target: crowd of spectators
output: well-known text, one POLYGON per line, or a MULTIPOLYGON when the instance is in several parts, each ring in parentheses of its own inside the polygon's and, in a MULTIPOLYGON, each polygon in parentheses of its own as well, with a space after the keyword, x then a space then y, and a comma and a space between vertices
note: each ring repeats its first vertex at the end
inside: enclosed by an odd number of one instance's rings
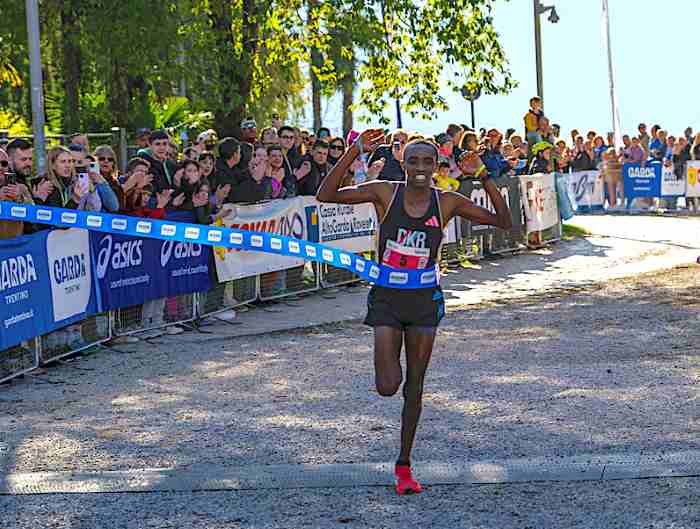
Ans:
MULTIPOLYGON (((92 149, 87 135, 79 134, 72 136, 68 147, 56 146, 49 149, 46 174, 34 175, 32 145, 26 139, 16 138, 0 148, 0 200, 39 204, 80 210, 101 211, 163 219, 169 211, 188 211, 196 223, 209 224, 228 214, 225 203, 247 203, 305 195, 313 196, 332 167, 359 134, 353 130, 345 137, 333 136, 327 127, 314 132, 283 124, 276 116, 270 125, 259 131, 254 119, 245 119, 240 124, 240 138, 219 138, 213 129, 198 134, 195 142, 182 148, 163 130, 138 129, 135 135, 137 151, 120 174, 117 156, 111 146, 101 145, 92 149)), ((592 130, 583 135, 575 129, 565 138, 559 125, 553 124, 543 112, 540 99, 534 96, 523 119, 524 126, 522 135, 512 128, 504 133, 496 128, 476 130, 455 123, 431 138, 437 145, 440 157, 435 182, 440 188, 456 190, 460 179, 472 177, 460 162, 466 152, 477 152, 491 176, 498 177, 537 173, 581 171, 599 169, 608 186, 609 207, 616 208, 623 204, 622 166, 623 162, 659 162, 673 167, 679 179, 684 177, 684 162, 700 159, 700 134, 694 136, 690 126, 679 136, 670 135, 656 124, 648 132, 644 122, 639 125, 638 134, 622 136, 623 145, 616 148, 612 134, 602 135, 592 130)), ((398 181, 404 178, 401 162, 403 150, 408 141, 423 135, 397 130, 387 134, 386 143, 352 163, 345 178, 346 185, 375 179, 398 181)), ((43 228, 18 222, 0 221, 0 238, 8 238, 43 228)), ((689 206, 698 206, 689 198, 689 206)))

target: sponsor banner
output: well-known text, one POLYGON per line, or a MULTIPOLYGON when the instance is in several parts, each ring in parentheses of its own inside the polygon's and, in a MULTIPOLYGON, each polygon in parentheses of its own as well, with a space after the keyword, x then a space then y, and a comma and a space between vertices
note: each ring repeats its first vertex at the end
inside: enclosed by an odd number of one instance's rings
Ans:
POLYGON ((54 322, 65 322, 78 316, 82 317, 89 311, 91 300, 94 304, 92 285, 92 271, 90 255, 90 239, 88 230, 71 229, 69 230, 54 230, 48 233, 46 244, 50 276, 53 307, 54 322))
MULTIPOLYGON (((460 182, 459 192, 478 206, 489 208, 490 200, 479 179, 465 179, 460 182)), ((488 225, 479 224, 465 219, 461 219, 461 232, 463 237, 473 237, 484 236, 484 241, 488 241, 495 232, 495 227, 488 225)))
POLYGON ((94 271, 100 290, 101 304, 100 311, 114 310, 134 305, 142 304, 146 301, 208 290, 210 286, 209 271, 209 261, 210 249, 201 244, 138 238, 113 234, 92 233, 90 234, 94 260, 94 271))
POLYGON ((686 168, 686 197, 700 197, 700 161, 688 161, 686 168))
MULTIPOLYGON (((92 246, 94 274, 99 287, 101 305, 100 311, 114 310, 143 303, 151 300, 204 291, 210 288, 209 264, 211 249, 201 244, 170 240, 149 239, 121 235, 90 232, 90 242, 92 246)), ((193 218, 179 212, 168 216, 168 220, 184 220, 193 218)))
POLYGON ((574 198, 579 212, 604 209, 604 180, 598 170, 595 171, 581 171, 570 173, 566 175, 570 196, 574 198))
POLYGON ((661 185, 662 163, 647 163, 643 168, 640 163, 627 163, 623 164, 624 193, 626 199, 632 199, 642 197, 659 197, 661 193, 661 185))
POLYGON ((96 305, 92 277, 88 233, 82 230, 53 230, 8 240, 0 241, 0 349, 5 349, 37 336, 42 335, 69 324, 82 320, 95 313, 96 305))
MULTIPOLYGON (((484 236, 484 241, 489 251, 494 252, 500 252, 516 248, 524 240, 522 211, 519 182, 518 178, 503 177, 492 180, 511 211, 512 230, 507 231, 501 230, 490 225, 483 225, 468 221, 462 219, 461 232, 463 237, 471 237, 484 236)), ((495 214, 495 209, 489 196, 479 179, 466 179, 461 182, 459 191, 477 205, 485 208, 495 214)))
POLYGON ((526 220, 527 233, 542 231, 557 225, 560 221, 557 200, 557 194, 555 184, 555 176, 552 172, 548 174, 539 174, 524 176, 520 176, 521 198, 526 220))
POLYGON ((665 165, 662 169, 661 182, 661 197, 676 197, 683 196, 686 191, 686 182, 684 177, 678 178, 674 172, 674 166, 667 167, 665 165))
MULTIPOLYGON (((233 211, 221 225, 232 228, 292 237, 298 239, 306 239, 306 220, 303 198, 297 197, 292 199, 276 200, 254 205, 225 205, 233 211)), ((214 252, 218 281, 224 282, 250 276, 293 268, 304 264, 304 259, 300 258, 255 251, 242 251, 232 248, 215 247, 214 252)))
POLYGON ((332 247, 356 253, 367 251, 374 249, 374 243, 377 226, 375 207, 370 203, 350 205, 346 204, 321 203, 312 197, 303 197, 308 241, 319 242, 332 247))

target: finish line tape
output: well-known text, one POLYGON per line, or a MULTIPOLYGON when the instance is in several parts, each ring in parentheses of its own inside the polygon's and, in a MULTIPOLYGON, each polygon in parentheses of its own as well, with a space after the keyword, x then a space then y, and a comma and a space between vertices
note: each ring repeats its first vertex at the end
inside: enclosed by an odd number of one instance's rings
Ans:
POLYGON ((401 289, 432 288, 438 286, 439 278, 438 268, 422 270, 397 269, 383 265, 346 251, 299 239, 267 233, 170 221, 96 212, 91 212, 8 202, 0 202, 0 219, 5 220, 38 223, 67 228, 78 228, 107 233, 199 244, 240 250, 255 251, 300 258, 309 261, 314 261, 350 271, 363 279, 380 286, 401 289))

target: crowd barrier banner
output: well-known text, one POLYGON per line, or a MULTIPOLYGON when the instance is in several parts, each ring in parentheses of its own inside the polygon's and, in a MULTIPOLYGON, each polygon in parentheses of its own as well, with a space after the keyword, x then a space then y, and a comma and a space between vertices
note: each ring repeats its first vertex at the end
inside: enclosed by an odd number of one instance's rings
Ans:
POLYGON ((426 270, 398 269, 382 265, 348 252, 291 237, 261 232, 213 226, 208 226, 111 214, 80 211, 32 205, 24 205, 8 202, 0 202, 0 219, 28 221, 65 227, 81 227, 96 231, 194 243, 275 254, 279 256, 299 256, 306 261, 318 262, 350 270, 373 284, 401 289, 424 288, 433 288, 438 285, 437 268, 426 270))
POLYGON ((660 195, 664 198, 675 198, 686 195, 686 183, 685 174, 680 178, 675 174, 673 166, 665 166, 662 168, 661 181, 661 186, 660 195))
POLYGON ((623 164, 623 171, 625 198, 630 199, 643 197, 664 198, 672 199, 682 196, 686 193, 686 185, 685 178, 679 179, 675 174, 672 166, 667 167, 659 162, 646 163, 644 167, 637 163, 629 163, 623 164))
POLYGON ((547 174, 540 174, 520 176, 521 196, 526 222, 526 228, 528 233, 541 232, 557 225, 560 223, 559 213, 557 203, 557 196, 555 184, 555 176, 552 172, 547 174))
MULTIPOLYGON (((461 181, 460 185, 459 192, 469 199, 477 205, 488 208, 488 197, 481 183, 478 179, 466 179, 461 181)), ((483 225, 462 219, 462 236, 473 238, 481 237, 486 248, 490 248, 491 243, 491 239, 495 232, 496 228, 489 225, 483 225)))
POLYGON ((108 311, 145 303, 147 301, 208 290, 210 286, 209 263, 211 249, 200 244, 139 238, 92 232, 91 241, 95 258, 95 274, 99 285, 100 297, 100 311, 108 311))
POLYGON ((2 296, 0 320, 0 349, 4 349, 40 335, 81 320, 95 313, 96 305, 92 276, 88 233, 82 230, 43 231, 36 234, 0 242, 0 292, 2 296))
POLYGON ((602 210, 604 206, 604 181, 600 172, 596 170, 594 171, 582 171, 570 173, 566 175, 569 187, 569 192, 575 199, 578 212, 583 213, 593 211, 602 210))
POLYGON ((643 167, 638 163, 625 163, 623 166, 624 191, 626 199, 630 200, 642 197, 658 197, 660 194, 661 168, 661 163, 653 163, 647 164, 643 167))
MULTIPOLYGON (((302 197, 292 199, 276 200, 253 205, 227 205, 223 206, 231 209, 231 214, 223 220, 222 226, 237 229, 254 231, 306 240, 307 231, 302 197)), ((263 252, 251 251, 243 252, 234 248, 214 247, 214 256, 219 281, 224 282, 264 273, 280 271, 304 265, 304 258, 281 256, 263 252)))
POLYGON ((686 196, 692 198, 700 197, 700 161, 688 161, 686 168, 686 196))
POLYGON ((307 240, 324 244, 336 248, 352 252, 361 252, 373 250, 377 223, 375 208, 369 203, 351 205, 319 202, 314 197, 303 197, 307 231, 307 240))

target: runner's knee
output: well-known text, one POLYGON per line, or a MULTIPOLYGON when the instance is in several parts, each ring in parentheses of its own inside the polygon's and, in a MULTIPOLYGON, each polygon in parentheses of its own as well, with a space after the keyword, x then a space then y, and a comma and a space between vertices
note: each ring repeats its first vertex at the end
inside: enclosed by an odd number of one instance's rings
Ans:
POLYGON ((401 384, 401 380, 396 381, 386 380, 376 380, 376 388, 379 395, 386 397, 390 397, 396 394, 401 384))

